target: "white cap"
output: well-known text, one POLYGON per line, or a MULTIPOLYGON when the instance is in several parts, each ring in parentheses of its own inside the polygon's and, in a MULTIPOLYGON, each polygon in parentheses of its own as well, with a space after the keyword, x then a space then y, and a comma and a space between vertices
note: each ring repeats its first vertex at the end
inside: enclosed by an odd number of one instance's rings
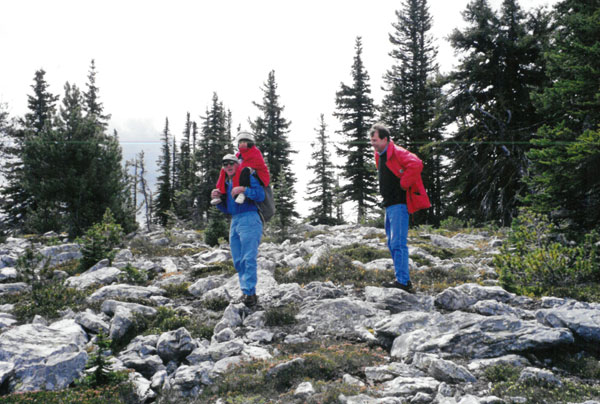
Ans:
POLYGON ((236 137, 235 141, 237 145, 242 140, 247 140, 254 143, 255 141, 254 135, 250 132, 244 131, 240 131, 236 137))
POLYGON ((222 162, 230 161, 237 162, 235 163, 240 162, 235 154, 227 154, 222 158, 222 162))

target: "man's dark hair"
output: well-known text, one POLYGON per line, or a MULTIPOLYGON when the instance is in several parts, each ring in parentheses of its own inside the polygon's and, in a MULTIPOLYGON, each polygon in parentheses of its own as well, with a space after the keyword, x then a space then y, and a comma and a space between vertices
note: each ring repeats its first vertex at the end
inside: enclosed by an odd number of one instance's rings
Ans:
POLYGON ((377 132, 380 139, 382 139, 387 138, 389 142, 390 138, 390 132, 388 128, 384 125, 380 123, 377 123, 372 126, 369 132, 369 133, 371 137, 377 132))

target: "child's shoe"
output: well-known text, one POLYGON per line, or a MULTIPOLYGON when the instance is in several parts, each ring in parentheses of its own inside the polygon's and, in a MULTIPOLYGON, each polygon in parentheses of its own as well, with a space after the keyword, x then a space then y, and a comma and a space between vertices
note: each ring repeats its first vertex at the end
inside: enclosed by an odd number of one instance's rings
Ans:
POLYGON ((245 195, 244 193, 240 193, 235 199, 235 202, 239 204, 243 204, 245 200, 245 195))

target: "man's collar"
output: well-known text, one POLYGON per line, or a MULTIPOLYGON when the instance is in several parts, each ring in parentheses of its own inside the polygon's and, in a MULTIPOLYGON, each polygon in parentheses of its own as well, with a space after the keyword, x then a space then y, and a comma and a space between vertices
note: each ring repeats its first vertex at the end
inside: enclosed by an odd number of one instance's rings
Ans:
POLYGON ((386 153, 388 148, 390 144, 390 142, 388 142, 385 149, 381 152, 379 152, 380 157, 381 156, 385 154, 386 153))

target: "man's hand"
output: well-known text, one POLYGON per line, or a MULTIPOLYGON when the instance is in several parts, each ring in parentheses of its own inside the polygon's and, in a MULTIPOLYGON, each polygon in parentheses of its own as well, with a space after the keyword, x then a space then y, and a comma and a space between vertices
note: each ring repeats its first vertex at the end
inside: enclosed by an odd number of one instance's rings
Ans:
POLYGON ((211 193, 211 199, 217 199, 221 198, 221 192, 217 189, 213 189, 211 193))
POLYGON ((238 194, 243 193, 245 192, 246 188, 247 187, 239 186, 238 187, 234 187, 231 192, 232 196, 235 198, 238 194))

